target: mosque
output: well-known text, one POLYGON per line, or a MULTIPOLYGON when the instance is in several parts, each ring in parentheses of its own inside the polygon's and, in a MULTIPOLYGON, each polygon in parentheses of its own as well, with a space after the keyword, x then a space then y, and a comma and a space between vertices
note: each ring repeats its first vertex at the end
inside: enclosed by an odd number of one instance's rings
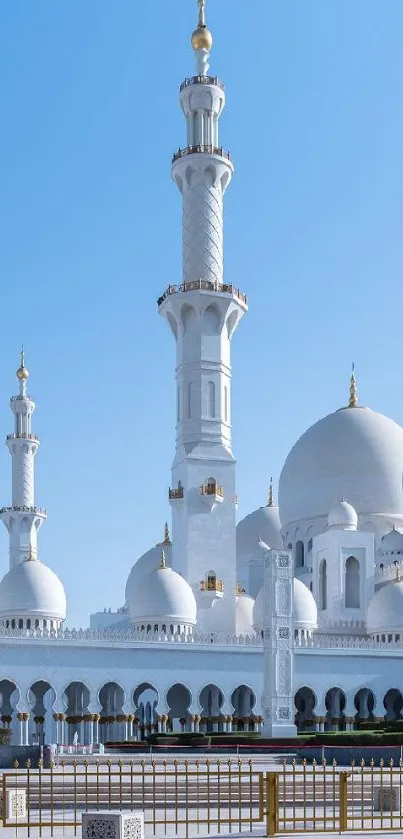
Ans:
POLYGON ((247 297, 223 275, 223 199, 235 169, 230 155, 219 143, 219 120, 226 101, 223 83, 208 71, 213 38, 205 22, 205 0, 199 0, 199 21, 192 37, 197 72, 180 85, 180 103, 186 124, 186 144, 173 155, 172 174, 183 203, 183 262, 181 283, 168 286, 158 301, 158 312, 167 323, 176 344, 176 438, 169 495, 172 518, 172 541, 167 525, 160 541, 136 561, 126 583, 124 604, 117 612, 103 611, 91 616, 89 630, 64 629, 67 607, 62 581, 39 559, 38 535, 47 513, 35 503, 34 466, 40 439, 31 431, 35 400, 27 393, 28 373, 23 353, 17 374, 18 393, 10 399, 15 428, 6 441, 12 459, 12 499, 0 514, 9 535, 9 570, 0 582, 0 713, 2 725, 11 728, 14 743, 98 743, 142 737, 149 732, 262 730, 272 733, 311 729, 349 729, 363 720, 395 719, 403 713, 403 581, 399 580, 403 557, 403 429, 391 419, 359 404, 354 370, 347 404, 312 425, 292 447, 281 472, 277 505, 271 484, 268 502, 236 524, 236 466, 231 443, 231 341, 247 309, 247 297))

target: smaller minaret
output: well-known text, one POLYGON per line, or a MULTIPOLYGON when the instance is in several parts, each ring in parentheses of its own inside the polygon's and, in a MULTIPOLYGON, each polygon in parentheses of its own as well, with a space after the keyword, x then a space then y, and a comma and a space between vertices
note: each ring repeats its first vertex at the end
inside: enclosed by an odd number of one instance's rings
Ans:
POLYGON ((10 569, 15 565, 29 558, 31 550, 36 555, 37 545, 37 533, 41 525, 46 518, 46 511, 35 507, 34 488, 34 460, 39 444, 39 438, 32 433, 31 426, 32 415, 35 409, 35 402, 26 390, 29 373, 25 365, 25 354, 22 348, 19 368, 16 373, 19 384, 19 394, 11 397, 10 405, 15 419, 14 432, 7 435, 6 443, 12 458, 12 506, 0 508, 0 516, 6 527, 10 538, 9 559, 10 569))

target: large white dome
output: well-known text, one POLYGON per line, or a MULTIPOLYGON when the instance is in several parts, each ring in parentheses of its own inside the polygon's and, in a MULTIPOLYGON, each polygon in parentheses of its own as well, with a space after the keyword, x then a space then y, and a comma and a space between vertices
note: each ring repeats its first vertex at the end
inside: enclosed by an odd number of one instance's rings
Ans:
POLYGON ((143 576, 128 602, 132 624, 156 625, 167 624, 192 626, 196 625, 197 607, 193 591, 185 579, 168 567, 159 566, 147 575, 143 576))
POLYGON ((149 574, 157 568, 161 555, 161 550, 163 546, 167 566, 171 567, 172 563, 172 543, 167 541, 158 545, 154 546, 137 559, 130 572, 127 579, 125 591, 125 603, 129 604, 137 593, 137 589, 141 579, 149 574))
MULTIPOLYGON (((311 592, 303 582, 296 578, 293 579, 293 620, 295 629, 313 631, 317 626, 317 608, 315 600, 311 592)), ((264 617, 264 588, 262 588, 258 594, 253 609, 253 625, 256 632, 261 632, 263 627, 264 617)))
POLYGON ((370 635, 378 633, 398 632, 403 634, 403 581, 396 580, 384 586, 376 592, 369 603, 367 615, 367 630, 370 635))
POLYGON ((308 429, 300 438, 289 453, 280 476, 279 489, 279 499, 280 515, 283 526, 299 521, 327 515, 336 500, 346 496, 359 515, 381 515, 403 519, 403 496, 402 487, 403 465, 403 429, 388 417, 363 407, 354 407, 340 410, 325 417, 308 429))
POLYGON ((0 618, 27 618, 53 620, 59 622, 64 620, 66 616, 66 598, 63 585, 55 573, 48 567, 36 559, 28 559, 13 567, 3 578, 0 584, 0 618))

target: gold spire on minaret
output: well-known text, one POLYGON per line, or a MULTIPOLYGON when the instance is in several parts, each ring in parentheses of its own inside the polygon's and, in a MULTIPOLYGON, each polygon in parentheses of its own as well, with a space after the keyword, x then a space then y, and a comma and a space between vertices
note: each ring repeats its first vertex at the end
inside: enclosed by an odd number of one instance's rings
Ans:
POLYGON ((271 476, 270 481, 268 501, 267 507, 273 507, 274 505, 273 483, 273 479, 271 476))
POLYGON ((159 569, 165 569, 166 567, 166 559, 165 552, 166 551, 162 550, 161 555, 159 566, 159 569))
POLYGON ((205 4, 206 0, 198 0, 199 13, 198 18, 198 24, 197 29, 193 32, 191 40, 192 46, 195 51, 204 50, 210 53, 213 42, 211 32, 207 29, 205 17, 205 4))
POLYGON ((350 379, 350 385, 349 392, 350 394, 348 408, 354 408, 358 406, 358 399, 357 386, 355 374, 355 366, 353 362, 352 367, 352 371, 350 379))
POLYGON ((29 372, 25 366, 25 356, 24 347, 22 346, 20 354, 20 366, 16 372, 17 378, 21 381, 26 381, 29 376, 29 372))
POLYGON ((170 544, 170 537, 168 524, 169 523, 165 522, 164 535, 164 544, 170 544))

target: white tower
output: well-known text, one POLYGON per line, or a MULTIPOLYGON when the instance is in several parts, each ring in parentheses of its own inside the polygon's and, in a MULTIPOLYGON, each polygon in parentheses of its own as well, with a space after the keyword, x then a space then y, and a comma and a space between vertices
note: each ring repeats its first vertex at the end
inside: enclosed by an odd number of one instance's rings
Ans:
POLYGON ((235 632, 236 545, 235 540, 235 463, 231 447, 230 387, 231 383, 230 342, 237 325, 247 309, 246 296, 223 279, 223 195, 233 175, 233 165, 229 153, 219 146, 218 123, 225 101, 224 87, 217 78, 207 75, 212 38, 205 22, 204 0, 199 0, 199 24, 192 36, 198 75, 185 79, 180 89, 180 100, 187 127, 187 145, 173 156, 172 175, 181 193, 183 202, 183 276, 181 285, 169 286, 158 302, 160 314, 166 318, 175 337, 177 350, 176 377, 177 389, 176 452, 172 470, 172 487, 170 497, 173 513, 173 567, 187 579, 196 592, 203 585, 224 593, 223 631, 235 632))
POLYGON ((13 433, 7 435, 6 443, 12 457, 12 506, 0 508, 0 516, 4 523, 9 534, 9 561, 10 569, 30 556, 31 551, 36 554, 37 544, 37 533, 46 517, 46 511, 35 506, 34 491, 34 460, 39 444, 39 438, 31 432, 31 419, 35 407, 35 403, 31 396, 27 395, 26 388, 29 372, 25 366, 24 353, 22 350, 21 355, 21 363, 16 375, 19 382, 19 394, 11 397, 10 405, 15 418, 15 429, 13 433))

